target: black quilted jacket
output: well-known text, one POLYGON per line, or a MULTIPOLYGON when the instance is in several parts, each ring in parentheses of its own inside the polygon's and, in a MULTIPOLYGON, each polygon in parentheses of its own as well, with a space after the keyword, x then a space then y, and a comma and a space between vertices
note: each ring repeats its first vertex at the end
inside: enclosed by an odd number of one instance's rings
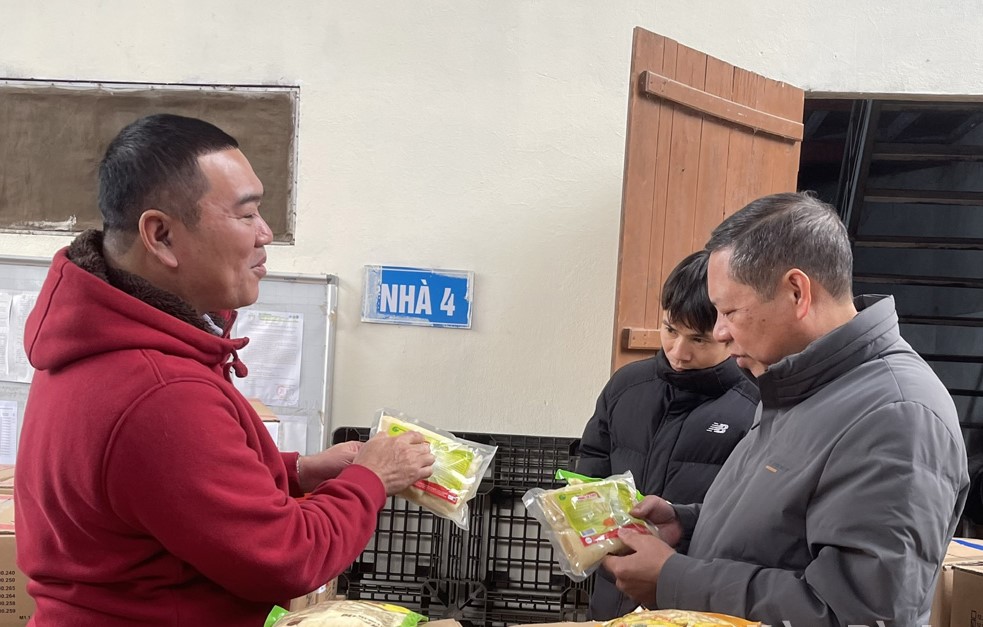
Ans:
MULTIPOLYGON (((680 504, 700 502, 726 458, 751 426, 759 398, 756 384, 730 359, 712 368, 680 372, 673 371, 661 350, 656 356, 626 365, 616 372, 600 394, 594 415, 587 424, 582 438, 577 472, 590 476, 603 477, 631 470, 639 490, 680 504)), ((607 620, 630 612, 638 605, 620 593, 606 572, 601 570, 596 580, 590 606, 593 620, 607 620)))

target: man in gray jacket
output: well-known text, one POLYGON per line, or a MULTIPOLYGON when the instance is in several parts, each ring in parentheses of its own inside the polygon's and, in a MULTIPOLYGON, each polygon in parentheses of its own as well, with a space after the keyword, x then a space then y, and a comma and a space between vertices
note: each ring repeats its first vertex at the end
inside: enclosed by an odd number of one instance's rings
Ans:
POLYGON ((882 296, 851 297, 852 255, 846 230, 833 209, 810 195, 787 193, 760 198, 725 220, 713 233, 707 247, 711 253, 708 276, 709 295, 719 313, 713 336, 729 343, 738 363, 757 377, 762 397, 755 425, 734 450, 701 504, 674 505, 650 496, 635 511, 658 525, 663 539, 635 534, 621 535, 634 554, 605 559, 621 590, 645 606, 721 612, 779 625, 785 620, 795 627, 826 625, 898 625, 907 627, 926 624, 940 565, 965 503, 968 486, 966 455, 953 402, 937 376, 900 336, 893 298, 882 296), (673 549, 689 543, 686 555, 673 549))

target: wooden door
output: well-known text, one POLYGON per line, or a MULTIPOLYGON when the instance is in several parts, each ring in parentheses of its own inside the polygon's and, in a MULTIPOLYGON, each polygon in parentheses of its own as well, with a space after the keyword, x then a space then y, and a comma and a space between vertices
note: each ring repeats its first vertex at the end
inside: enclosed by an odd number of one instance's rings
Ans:
POLYGON ((684 256, 702 247, 713 228, 752 199, 771 193, 795 190, 802 130, 803 90, 743 70, 644 29, 634 29, 615 319, 613 369, 653 354, 660 347, 658 329, 661 324, 660 290, 665 277, 684 256))

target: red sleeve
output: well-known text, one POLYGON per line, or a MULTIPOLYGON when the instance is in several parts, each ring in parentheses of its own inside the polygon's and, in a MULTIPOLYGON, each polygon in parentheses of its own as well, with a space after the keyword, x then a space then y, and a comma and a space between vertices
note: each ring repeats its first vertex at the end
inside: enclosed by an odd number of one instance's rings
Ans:
POLYGON ((297 471, 297 461, 300 455, 298 452, 281 452, 281 456, 287 472, 288 478, 290 496, 297 497, 305 496, 300 486, 299 479, 299 475, 297 471))
MULTIPOLYGON (((277 487, 270 469, 250 445, 231 401, 214 384, 204 381, 185 381, 166 385, 149 393, 125 414, 109 445, 103 467, 106 492, 116 514, 138 532, 155 537, 165 549, 232 593, 247 599, 271 602, 303 595, 344 571, 367 545, 386 497, 382 482, 367 468, 351 465, 335 479, 322 483, 309 498, 299 502, 277 487)), ((296 465, 287 464, 292 486, 296 483, 296 465)))

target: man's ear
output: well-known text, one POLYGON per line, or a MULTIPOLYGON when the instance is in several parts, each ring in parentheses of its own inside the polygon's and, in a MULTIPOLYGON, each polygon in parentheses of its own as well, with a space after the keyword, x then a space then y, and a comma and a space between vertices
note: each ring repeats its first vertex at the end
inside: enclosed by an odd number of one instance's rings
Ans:
POLYGON ((806 317, 810 310, 813 297, 810 278, 804 272, 797 268, 792 268, 786 272, 783 278, 783 283, 794 304, 795 317, 800 320, 806 317))
POLYGON ((148 209, 141 214, 138 225, 140 239, 145 249, 162 264, 169 268, 176 268, 179 264, 172 245, 172 232, 173 218, 157 209, 148 209))

